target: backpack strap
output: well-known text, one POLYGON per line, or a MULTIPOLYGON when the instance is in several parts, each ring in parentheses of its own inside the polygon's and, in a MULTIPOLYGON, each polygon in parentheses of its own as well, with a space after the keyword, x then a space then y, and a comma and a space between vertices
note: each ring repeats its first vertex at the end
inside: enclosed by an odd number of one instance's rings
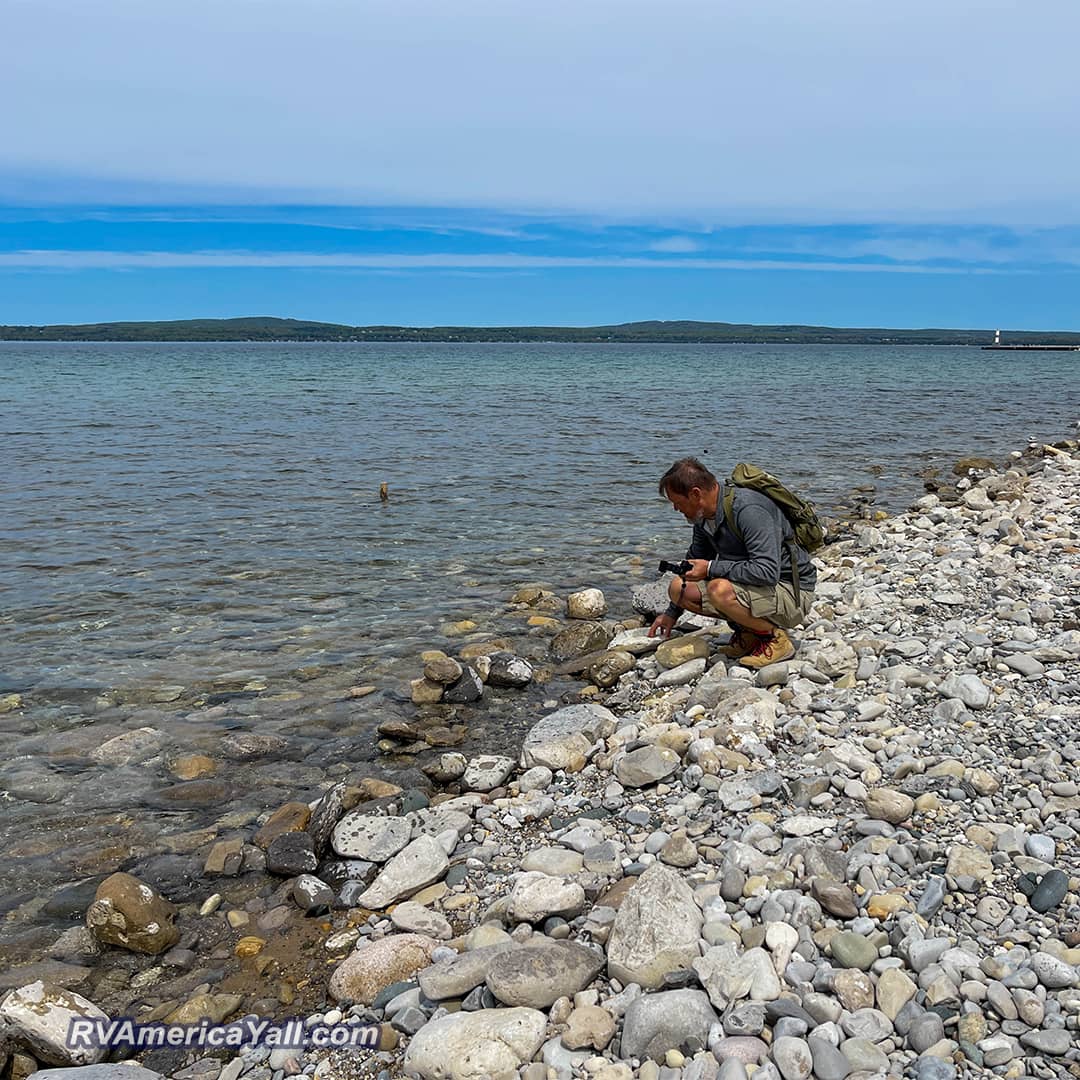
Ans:
POLYGON ((798 546, 795 540, 791 539, 784 542, 788 548, 790 557, 793 589, 797 605, 801 605, 801 597, 799 581, 798 546))
POLYGON ((735 523, 734 510, 735 486, 728 482, 724 485, 724 491, 722 495, 722 505, 724 517, 727 524, 735 533, 741 541, 745 542, 742 534, 735 523))
MULTIPOLYGON (((745 543, 745 539, 735 523, 734 512, 735 485, 729 482, 725 484, 722 496, 722 504, 725 521, 735 534, 745 543)), ((794 538, 783 542, 788 548, 791 566, 792 582, 796 603, 801 605, 801 596, 799 580, 798 545, 794 538)))

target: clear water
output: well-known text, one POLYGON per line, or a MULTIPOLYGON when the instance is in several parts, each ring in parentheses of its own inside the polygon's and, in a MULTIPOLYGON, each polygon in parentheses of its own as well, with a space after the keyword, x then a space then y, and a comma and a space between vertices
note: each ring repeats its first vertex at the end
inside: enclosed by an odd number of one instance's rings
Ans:
MULTIPOLYGON (((22 693, 23 706, 0 717, 8 751, 0 765, 0 840, 16 901, 109 866, 110 843, 135 858, 164 833, 214 821, 223 808, 160 808, 169 753, 200 751, 218 758, 223 735, 240 730, 279 735, 288 745, 270 758, 229 765, 230 804, 260 808, 315 786, 329 767, 374 760, 373 729, 387 717, 413 715, 402 691, 420 649, 448 645, 443 624, 470 617, 485 630, 525 629, 503 606, 512 588, 543 580, 559 591, 597 583, 615 598, 686 544, 686 525, 656 496, 656 478, 677 455, 699 454, 720 473, 740 459, 768 466, 827 511, 859 485, 875 485, 878 506, 900 510, 923 492, 919 471, 974 453, 999 458, 1033 438, 1053 441, 1070 433, 1080 413, 1080 357, 1073 353, 1019 355, 970 349, 806 346, 326 345, 1 345, 0 349, 0 421, 4 464, 0 488, 0 693, 22 693), (162 733, 161 755, 107 768, 90 756, 105 738, 143 725, 162 733), (357 682, 379 689, 359 702, 344 695, 357 682), (175 702, 155 700, 169 686, 185 688, 175 702)), ((528 696, 469 714, 470 736, 512 743, 537 703, 528 696)))

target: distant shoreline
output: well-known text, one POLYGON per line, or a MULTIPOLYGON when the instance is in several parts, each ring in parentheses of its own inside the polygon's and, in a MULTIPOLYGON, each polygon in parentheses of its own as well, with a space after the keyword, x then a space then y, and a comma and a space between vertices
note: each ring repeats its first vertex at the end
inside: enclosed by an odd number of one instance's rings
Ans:
MULTIPOLYGON (((604 344, 799 344, 851 345, 984 346, 992 343, 994 330, 851 328, 799 325, 763 325, 684 321, 654 321, 590 327, 439 327, 357 326, 262 317, 250 318, 32 326, 28 325, 0 326, 0 341, 105 343, 152 342, 181 344, 241 342, 258 343, 329 343, 604 344)), ((1080 345, 1080 332, 1036 331, 1008 332, 1009 344, 1080 345)))

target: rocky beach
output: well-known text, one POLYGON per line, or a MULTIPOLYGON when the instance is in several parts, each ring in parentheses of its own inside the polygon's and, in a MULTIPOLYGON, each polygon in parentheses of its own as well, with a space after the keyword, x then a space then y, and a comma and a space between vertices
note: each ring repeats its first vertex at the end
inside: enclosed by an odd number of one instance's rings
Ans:
MULTIPOLYGON (((591 1080, 828 1080, 1080 1077, 1080 447, 1068 441, 965 470, 959 481, 891 519, 858 522, 820 553, 817 601, 793 659, 755 673, 717 654, 728 628, 690 617, 668 643, 646 638, 649 616, 665 603, 663 584, 559 594, 544 583, 521 583, 506 611, 529 632, 528 647, 465 624, 452 628, 461 647, 417 656, 409 695, 417 712, 383 726, 381 752, 416 763, 406 776, 339 774, 308 762, 292 798, 255 817, 220 804, 213 826, 162 837, 159 860, 47 899, 72 920, 36 959, 5 968, 0 1016, 0 1075, 16 1080, 62 1066, 55 1080, 278 1080, 303 1073, 329 1080, 369 1078, 591 1080), (227 1022, 248 1015, 375 1030, 370 1048, 160 1048, 129 1055, 69 1046, 65 1038, 71 1017, 132 1018, 143 1023, 227 1022), (489 695, 540 693, 520 750, 464 753, 453 748, 489 695), (173 859, 199 871, 180 882, 173 859)), ((153 760, 146 730, 136 728, 99 747, 108 761, 153 760)), ((209 786, 214 763, 196 752, 169 764, 180 784, 209 786)), ((233 761, 257 758, 263 735, 232 734, 233 761)))

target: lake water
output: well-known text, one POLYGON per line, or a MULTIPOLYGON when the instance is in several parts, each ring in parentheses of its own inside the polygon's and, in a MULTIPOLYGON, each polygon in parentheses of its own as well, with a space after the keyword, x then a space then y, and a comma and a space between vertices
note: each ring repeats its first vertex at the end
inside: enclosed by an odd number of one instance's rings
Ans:
MULTIPOLYGON (((719 473, 740 459, 767 466, 827 512, 860 485, 874 485, 877 507, 900 510, 924 492, 920 472, 973 453, 999 459, 1032 438, 1051 442, 1070 433, 1080 413, 1080 361, 1075 353, 1015 355, 960 348, 786 346, 132 344, 1 344, 0 409, 4 467, 0 485, 0 694, 22 694, 22 705, 0 716, 7 752, 0 764, 0 837, 11 930, 35 926, 33 898, 61 884, 137 863, 165 837, 213 822, 238 809, 256 812, 366 762, 375 772, 374 727, 416 712, 403 696, 423 648, 460 645, 443 634, 448 623, 469 617, 486 633, 521 635, 523 652, 541 658, 545 645, 504 602, 518 584, 544 580, 560 593, 596 583, 624 610, 628 586, 650 577, 655 558, 681 555, 688 528, 656 494, 656 478, 678 456, 697 453, 719 473), (167 765, 180 752, 202 752, 223 764, 202 792, 179 791, 167 765), (138 726, 156 733, 143 760, 99 762, 94 751, 108 738, 138 726), (275 751, 249 757, 226 740, 244 731, 281 737, 275 751), (377 687, 370 697, 353 701, 345 692, 358 683, 377 687)), ((466 723, 469 745, 511 746, 557 684, 531 694, 496 696, 490 705, 438 718, 466 723)))

